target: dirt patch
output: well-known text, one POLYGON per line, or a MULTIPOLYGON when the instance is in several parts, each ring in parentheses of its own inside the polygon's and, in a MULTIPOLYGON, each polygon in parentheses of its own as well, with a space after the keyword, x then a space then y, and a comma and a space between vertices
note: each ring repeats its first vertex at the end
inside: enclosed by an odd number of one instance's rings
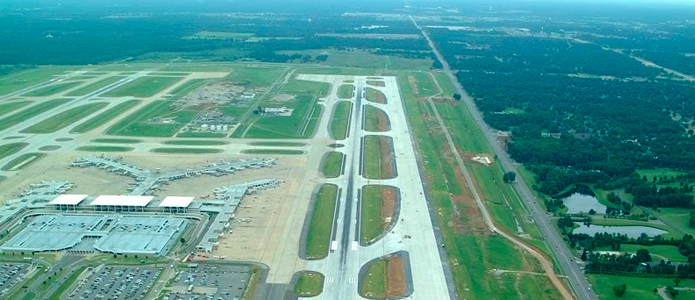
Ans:
POLYGON ((380 87, 385 87, 385 83, 384 81, 380 81, 370 80, 366 82, 368 85, 380 87))
POLYGON ((484 153, 464 153, 463 152, 462 157, 464 161, 476 163, 482 165, 488 166, 493 163, 494 163, 494 157, 488 154, 484 153))
POLYGON ((395 211, 396 199, 396 190, 391 187, 382 187, 381 192, 382 205, 381 212, 381 216, 383 221, 382 228, 386 228, 387 224, 391 223, 395 211))
POLYGON ((271 100, 271 101, 278 102, 287 102, 295 99, 295 95, 287 94, 277 94, 279 95, 275 95, 271 100))
POLYGON ((419 95, 419 90, 416 79, 412 76, 408 76, 408 81, 414 94, 417 95, 419 95))
POLYGON ((390 129, 390 123, 388 117, 384 111, 378 110, 377 113, 377 128, 379 132, 383 132, 391 130, 390 129))
POLYGON ((379 136, 379 140, 381 160, 380 159, 382 175, 381 178, 385 178, 389 179, 394 177, 393 162, 391 142, 390 138, 385 136, 379 136))
POLYGON ((385 287, 385 295, 387 299, 406 297, 406 288, 405 273, 403 259, 402 255, 396 255, 389 258, 387 262, 386 278, 385 287))
POLYGON ((387 104, 387 100, 385 95, 380 91, 377 91, 376 96, 376 102, 382 104, 387 104))
POLYGON ((431 97, 432 101, 436 103, 446 103, 453 106, 457 106, 460 102, 450 97, 431 97))

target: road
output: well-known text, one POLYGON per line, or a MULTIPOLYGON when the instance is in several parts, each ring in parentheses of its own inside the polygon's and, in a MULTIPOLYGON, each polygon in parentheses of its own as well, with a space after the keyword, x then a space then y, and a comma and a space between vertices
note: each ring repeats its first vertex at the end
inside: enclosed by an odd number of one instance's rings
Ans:
MULTIPOLYGON (((590 300, 599 299, 593 291, 587 279, 582 271, 574 261, 574 257, 572 252, 566 244, 559 233, 552 224, 546 213, 535 198, 531 190, 526 182, 522 180, 518 180, 514 184, 524 203, 531 213, 532 216, 549 246, 549 249, 555 254, 555 258, 561 271, 567 275, 569 284, 578 298, 584 300, 590 300)), ((517 173, 516 166, 508 154, 497 141, 492 131, 489 127, 483 120, 480 112, 478 111, 474 101, 463 88, 451 70, 447 62, 435 46, 426 31, 422 29, 412 17, 411 18, 413 23, 423 34, 436 57, 440 61, 445 72, 454 86, 457 92, 461 95, 463 100, 476 123, 481 129, 498 159, 506 171, 511 171, 517 173)), ((488 216, 485 219, 486 223, 490 221, 488 216)), ((484 204, 480 210, 483 210, 484 204)))

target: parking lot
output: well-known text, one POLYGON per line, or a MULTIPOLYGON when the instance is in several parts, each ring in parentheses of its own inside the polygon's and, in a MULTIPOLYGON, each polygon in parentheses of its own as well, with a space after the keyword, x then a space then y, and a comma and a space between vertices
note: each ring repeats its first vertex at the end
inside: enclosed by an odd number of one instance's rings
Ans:
POLYGON ((4 296, 18 283, 23 279, 25 274, 29 271, 30 265, 28 264, 18 264, 4 263, 0 265, 0 296, 4 296))
POLYGON ((87 276, 82 278, 76 286, 67 295, 69 299, 110 299, 114 300, 129 299, 143 299, 163 270, 161 268, 147 267, 137 267, 109 266, 101 265, 95 269, 87 276))
POLYGON ((170 287, 171 292, 167 293, 163 298, 165 300, 228 300, 240 299, 249 281, 251 274, 251 270, 249 266, 237 265, 223 265, 213 266, 207 265, 194 268, 190 268, 182 270, 177 273, 172 287, 170 287))

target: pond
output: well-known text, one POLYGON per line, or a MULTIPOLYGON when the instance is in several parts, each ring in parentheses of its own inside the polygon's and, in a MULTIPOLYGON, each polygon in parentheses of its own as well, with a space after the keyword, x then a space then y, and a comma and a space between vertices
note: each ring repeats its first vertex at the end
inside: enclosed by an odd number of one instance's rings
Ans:
POLYGON ((580 227, 574 229, 573 232, 575 234, 579 234, 583 233, 592 236, 597 233, 625 234, 631 238, 636 238, 640 237, 642 233, 646 233, 649 237, 657 236, 668 232, 657 228, 645 226, 614 226, 592 225, 587 226, 583 223, 577 223, 580 227))
POLYGON ((590 190, 577 188, 572 191, 568 196, 561 198, 564 204, 568 209, 567 213, 570 214, 584 213, 588 213, 592 209, 599 213, 605 213, 607 208, 608 207, 600 203, 590 190))

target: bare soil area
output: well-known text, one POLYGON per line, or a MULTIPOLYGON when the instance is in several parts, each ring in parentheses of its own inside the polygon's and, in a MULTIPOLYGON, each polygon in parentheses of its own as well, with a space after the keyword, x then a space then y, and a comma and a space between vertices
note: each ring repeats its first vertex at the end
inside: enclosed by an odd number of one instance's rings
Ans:
POLYGON ((405 297, 406 295, 406 289, 405 274, 404 266, 403 257, 399 255, 396 255, 389 258, 387 264, 385 288, 385 298, 389 299, 405 297))
POLYGON ((393 167, 393 157, 391 141, 390 137, 383 136, 379 136, 380 142, 381 168, 382 174, 382 178, 393 178, 395 174, 393 167))

